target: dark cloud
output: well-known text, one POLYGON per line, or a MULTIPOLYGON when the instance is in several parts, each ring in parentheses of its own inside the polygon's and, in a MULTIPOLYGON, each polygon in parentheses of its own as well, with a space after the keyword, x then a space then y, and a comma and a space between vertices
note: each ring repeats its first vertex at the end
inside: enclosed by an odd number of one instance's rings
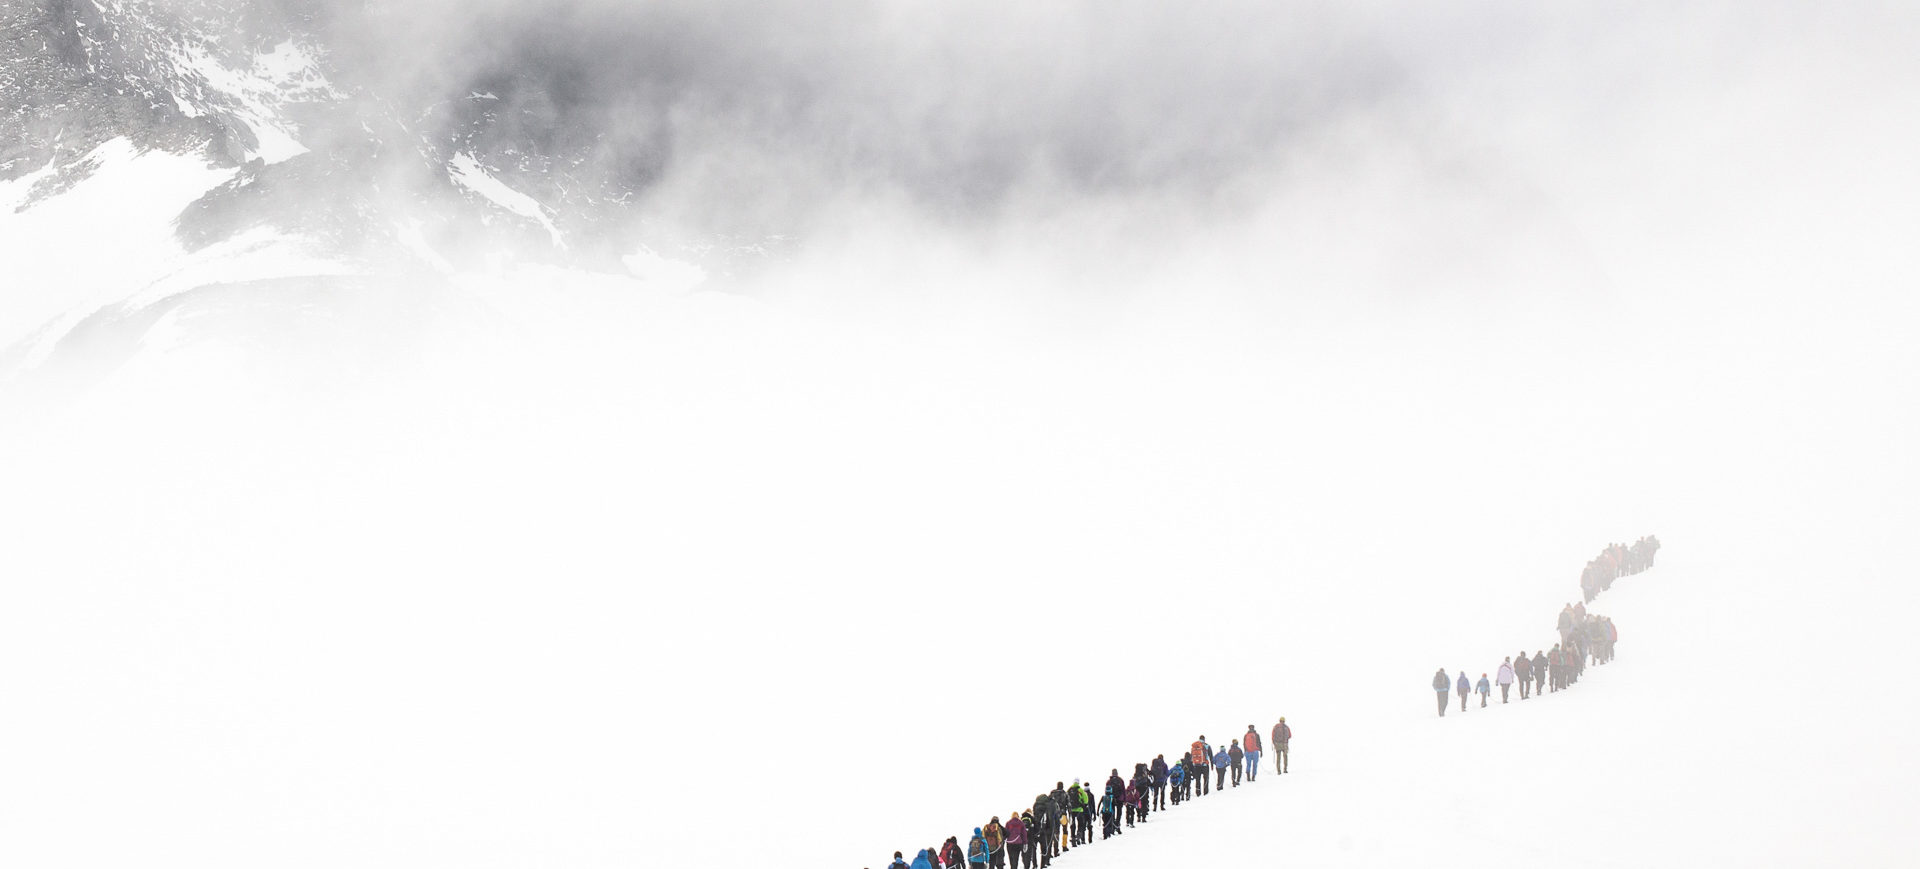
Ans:
POLYGON ((1034 190, 1080 196, 1156 191, 1199 195, 1282 159, 1291 138, 1344 112, 1392 97, 1404 82, 1392 61, 1326 4, 1084 2, 890 3, 863 0, 646 2, 448 2, 318 5, 306 0, 307 14, 328 25, 342 82, 409 106, 456 100, 478 90, 500 97, 494 134, 548 153, 581 152, 623 186, 647 188, 675 175, 674 208, 706 222, 731 214, 792 222, 834 191, 878 189, 904 195, 934 213, 961 218, 988 216, 1034 190))

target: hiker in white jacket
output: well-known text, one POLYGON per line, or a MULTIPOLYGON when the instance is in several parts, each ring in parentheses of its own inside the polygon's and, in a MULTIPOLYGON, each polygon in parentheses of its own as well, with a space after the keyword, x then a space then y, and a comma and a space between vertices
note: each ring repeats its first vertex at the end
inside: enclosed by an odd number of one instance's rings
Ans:
POLYGON ((1506 658, 1497 670, 1496 680, 1501 692, 1503 704, 1507 703, 1510 687, 1515 680, 1515 673, 1511 663, 1511 658, 1506 658))

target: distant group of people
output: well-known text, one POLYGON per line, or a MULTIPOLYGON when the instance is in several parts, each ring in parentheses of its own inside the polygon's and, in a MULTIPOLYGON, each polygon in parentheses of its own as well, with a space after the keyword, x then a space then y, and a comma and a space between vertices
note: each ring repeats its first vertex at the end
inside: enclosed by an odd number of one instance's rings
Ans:
POLYGON ((1585 602, 1590 603, 1602 592, 1610 588, 1614 580, 1624 576, 1639 573, 1652 567, 1655 554, 1660 546, 1657 536, 1649 535, 1640 539, 1630 546, 1624 544, 1614 543, 1605 548, 1599 556, 1589 562, 1583 571, 1580 582, 1585 602))
POLYGON ((938 847, 923 849, 910 862, 897 850, 888 869, 1029 869, 1047 867, 1067 850, 1092 843, 1094 818, 1098 817, 1102 841, 1146 821, 1150 813, 1256 779, 1262 755, 1270 745, 1276 774, 1289 774, 1289 750, 1292 731, 1282 715, 1264 740, 1255 725, 1248 725, 1247 732, 1217 748, 1202 735, 1170 762, 1163 753, 1149 762, 1134 764, 1131 777, 1123 778, 1115 767, 1095 798, 1095 787, 1076 778, 1070 786, 1058 781, 1052 790, 1036 796, 1032 805, 1010 813, 1004 822, 997 815, 975 830, 964 846, 953 836, 938 847))
POLYGON ((1482 708, 1489 705, 1493 690, 1497 687, 1503 704, 1507 703, 1516 685, 1521 700, 1544 692, 1564 690, 1576 683, 1589 663, 1599 665, 1612 661, 1619 633, 1611 618, 1588 612, 1586 607, 1600 591, 1610 587, 1615 578, 1649 569, 1660 542, 1652 534, 1631 545, 1611 544, 1588 565, 1581 582, 1586 599, 1580 603, 1568 603, 1559 614, 1556 627, 1560 641, 1547 650, 1537 650, 1531 657, 1523 650, 1516 656, 1505 658, 1492 677, 1483 672, 1476 682, 1463 669, 1455 679, 1444 667, 1437 670, 1432 680, 1439 716, 1444 717, 1449 707, 1449 691, 1456 695, 1462 712, 1466 711, 1470 699, 1477 694, 1482 708))

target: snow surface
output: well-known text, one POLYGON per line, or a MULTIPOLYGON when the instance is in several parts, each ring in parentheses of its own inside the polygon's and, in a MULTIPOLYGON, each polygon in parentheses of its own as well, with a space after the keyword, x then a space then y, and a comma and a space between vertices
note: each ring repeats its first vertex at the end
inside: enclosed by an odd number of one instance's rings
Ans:
POLYGON ((687 292, 693 290, 706 280, 708 274, 699 266, 666 257, 649 248, 644 247, 639 250, 622 258, 622 262, 631 274, 649 288, 665 290, 671 292, 687 292))
POLYGON ((173 235, 172 220, 186 205, 233 176, 235 170, 211 167, 201 158, 150 151, 141 152, 123 138, 101 144, 84 159, 98 163, 98 169, 66 193, 22 210, 17 207, 37 176, 29 175, 0 187, 0 207, 0 226, 0 262, 8 263, 7 292, 0 293, 0 346, 8 346, 59 318, 81 316, 109 301, 117 300, 177 267, 184 254, 173 235))
MULTIPOLYGON (((1223 328, 1170 339, 1150 315, 1133 342, 975 352, 977 335, 889 335, 712 294, 677 296, 555 270, 461 278, 462 314, 362 378, 328 360, 312 382, 345 386, 315 398, 233 343, 206 342, 145 360, 9 442, 0 544, 42 582, 12 583, 0 620, 0 675, 17 714, 0 719, 0 744, 36 746, 8 757, 0 814, 21 865, 165 864, 363 866, 744 865, 802 848, 825 865, 872 866, 1030 802, 1038 789, 1287 717, 1297 730, 1295 775, 1204 800, 1066 859, 1096 867, 1224 860, 1346 866, 1700 865, 1897 864, 1912 840, 1914 754, 1902 727, 1914 704, 1867 661, 1897 661, 1914 596, 1899 553, 1914 512, 1891 468, 1901 448, 1859 437, 1914 430, 1909 408, 1882 408, 1884 425, 1801 440, 1812 428, 1754 426, 1768 411, 1692 392, 1725 347, 1709 334, 1604 351, 1644 354, 1677 384, 1613 427, 1580 428, 1587 406, 1560 385, 1584 374, 1611 396, 1652 382, 1567 360, 1476 382, 1489 342, 1464 323, 1310 336, 1257 367, 1223 328), (1622 580, 1596 606, 1620 621, 1620 658, 1563 695, 1436 720, 1426 684, 1434 666, 1490 672, 1504 655, 1544 645, 1585 561, 1603 545, 1652 531, 1667 542, 1655 571, 1622 580), (1558 434, 1521 445, 1508 434, 1532 418, 1558 434), (122 835, 87 836, 106 816, 122 835)), ((1822 362, 1832 378, 1885 370, 1871 354, 1822 362)))
POLYGON ((530 196, 517 192, 487 172, 470 154, 459 153, 448 162, 450 175, 454 181, 511 213, 533 220, 547 230, 555 247, 564 249, 566 245, 560 232, 543 206, 530 196))

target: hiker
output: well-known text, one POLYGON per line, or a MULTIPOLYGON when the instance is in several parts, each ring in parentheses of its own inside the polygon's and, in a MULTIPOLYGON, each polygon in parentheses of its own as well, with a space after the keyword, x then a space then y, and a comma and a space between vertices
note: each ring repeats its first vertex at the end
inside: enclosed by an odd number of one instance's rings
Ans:
POLYGON ((1006 842, 1006 830, 1001 824, 997 816, 993 816, 984 829, 984 836, 989 854, 989 866, 993 869, 1004 869, 1006 842))
POLYGON ((1534 693, 1537 697, 1546 686, 1550 671, 1549 661, 1543 652, 1537 650, 1531 662, 1531 669, 1535 682, 1534 693))
POLYGON ((1491 685, 1487 674, 1483 673, 1476 685, 1476 690, 1480 697, 1480 708, 1486 708, 1487 707, 1491 692, 1491 685))
POLYGON ((1047 794, 1049 825, 1047 829, 1051 834, 1046 837, 1051 855, 1056 856, 1063 851, 1067 843, 1067 824, 1070 816, 1068 799, 1063 783, 1057 781, 1055 789, 1047 794))
POLYGON ((1151 785, 1153 807, 1156 811, 1166 809, 1166 794, 1170 777, 1170 771, 1163 754, 1159 754, 1153 762, 1150 770, 1152 778, 1151 785))
POLYGON ((981 828, 976 827, 973 835, 969 842, 967 860, 971 866, 984 866, 988 864, 988 849, 981 828))
POLYGON ((1228 750, 1223 748, 1218 750, 1213 757, 1213 765, 1217 773, 1217 779, 1213 790, 1217 791, 1225 787, 1228 766, 1231 762, 1231 756, 1228 750))
POLYGON ((1508 704, 1509 692, 1516 677, 1515 671, 1511 663, 1511 659, 1505 659, 1497 671, 1496 680, 1500 688, 1503 704, 1508 704))
POLYGON ((1196 785, 1197 795, 1206 795, 1208 791, 1208 784, 1207 767, 1211 760, 1212 751, 1203 734, 1191 745, 1190 756, 1194 768, 1192 771, 1199 773, 1196 785))
POLYGON ((1460 674, 1456 683, 1455 688, 1460 700, 1461 710, 1464 711, 1467 707, 1467 699, 1471 692, 1471 684, 1464 669, 1460 674))
POLYGON ((1275 746, 1277 774, 1283 774, 1287 773, 1289 743, 1292 734, 1284 716, 1281 716, 1274 728, 1272 736, 1275 746))
POLYGON ((1107 789, 1114 795, 1116 802, 1116 813, 1118 813, 1118 803, 1123 797, 1126 787, 1126 781, 1120 777, 1116 767, 1111 772, 1110 776, 1106 783, 1107 789))
MULTIPOLYGON (((893 856, 893 860, 888 869, 908 869, 908 863, 904 859, 901 851, 896 851, 893 856)), ((923 857, 925 852, 921 852, 923 857)))
POLYGON ((933 869, 932 856, 932 852, 927 849, 921 849, 914 861, 910 865, 909 869, 933 869))
POLYGON ((1245 755, 1238 740, 1228 742, 1229 769, 1232 786, 1237 787, 1240 782, 1245 755))
POLYGON ((1021 869, 1021 861, 1024 855, 1027 860, 1027 865, 1031 866, 1031 856, 1027 855, 1028 837, 1028 819, 1024 819, 1017 810, 1009 816, 1005 829, 1005 847, 1009 856, 1007 862, 1010 869, 1021 869))
POLYGON ((1037 847, 1037 854, 1041 866, 1048 866, 1051 856, 1050 850, 1055 838, 1048 834, 1055 828, 1051 818, 1052 800, 1048 793, 1042 791, 1036 798, 1029 812, 1031 820, 1026 823, 1029 841, 1037 847))
POLYGON ((1099 802, 1099 810, 1102 821, 1102 833, 1101 837, 1103 840, 1119 834, 1117 818, 1117 807, 1112 789, 1109 787, 1099 802))
POLYGON ((1136 782, 1130 782, 1127 786, 1122 798, 1126 808, 1127 827, 1133 827, 1137 821, 1143 822, 1145 818, 1142 802, 1142 793, 1136 782))
POLYGON ((1168 768, 1168 778, 1172 804, 1177 805, 1187 798, 1188 788, 1187 770, 1189 765, 1187 759, 1183 756, 1168 768))
POLYGON ((1512 670, 1518 685, 1520 700, 1528 699, 1531 680, 1531 663, 1524 650, 1513 659, 1512 670))
POLYGON ((941 848, 939 860, 946 869, 959 869, 964 861, 964 856, 957 842, 957 837, 950 836, 941 848))
POLYGON ((1257 776, 1262 745, 1261 739, 1254 725, 1250 724, 1247 733, 1242 739, 1245 756, 1245 776, 1249 782, 1254 781, 1257 776))
POLYGON ((1557 621, 1557 630, 1563 644, 1568 641, 1574 623, 1572 603, 1568 603, 1562 610, 1557 621))
POLYGON ((1039 839, 1044 838, 1044 827, 1039 825, 1031 809, 1023 811, 1021 819, 1026 829, 1026 840, 1021 856, 1024 869, 1035 869, 1036 856, 1039 849, 1039 839))
POLYGON ((1439 716, 1443 718, 1447 710, 1448 700, 1448 691, 1451 685, 1451 681, 1443 667, 1437 670, 1432 681, 1432 685, 1437 695, 1439 716))
POLYGON ((1077 777, 1068 792, 1070 825, 1070 841, 1072 846, 1084 845, 1083 829, 1087 824, 1087 810, 1090 803, 1090 797, 1077 777))

